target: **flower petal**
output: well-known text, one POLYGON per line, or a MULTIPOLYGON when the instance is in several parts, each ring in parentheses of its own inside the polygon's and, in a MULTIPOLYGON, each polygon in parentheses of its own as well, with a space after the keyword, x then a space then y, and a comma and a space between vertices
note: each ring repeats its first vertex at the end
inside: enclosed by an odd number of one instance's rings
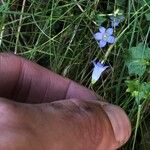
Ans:
POLYGON ((92 83, 93 85, 96 81, 97 83, 97 81, 100 77, 102 73, 106 70, 107 67, 108 69, 108 66, 104 66, 104 65, 98 62, 98 63, 94 65, 94 68, 92 74, 92 83))
POLYGON ((101 26, 99 29, 99 30, 102 34, 105 33, 106 30, 107 29, 101 26))
POLYGON ((102 33, 98 32, 95 34, 94 33, 94 38, 99 41, 100 40, 102 39, 102 33))
POLYGON ((123 16, 112 16, 110 17, 111 23, 112 28, 113 27, 117 27, 119 24, 120 23, 124 21, 125 19, 125 17, 123 16))
POLYGON ((114 16, 110 16, 110 19, 113 20, 116 18, 114 16))
POLYGON ((108 28, 106 31, 106 32, 108 35, 112 35, 113 33, 113 28, 108 28))
POLYGON ((112 44, 115 43, 115 37, 113 36, 109 36, 107 40, 107 42, 112 44))
POLYGON ((119 26, 119 22, 113 22, 112 20, 111 25, 112 27, 116 27, 119 26))
POLYGON ((126 19, 125 18, 124 16, 118 16, 118 20, 119 18, 120 22, 122 22, 126 19))
POLYGON ((106 41, 102 40, 99 42, 99 47, 102 48, 106 46, 106 41))
POLYGON ((96 65, 101 68, 105 67, 104 66, 104 64, 102 64, 99 62, 97 62, 96 65))

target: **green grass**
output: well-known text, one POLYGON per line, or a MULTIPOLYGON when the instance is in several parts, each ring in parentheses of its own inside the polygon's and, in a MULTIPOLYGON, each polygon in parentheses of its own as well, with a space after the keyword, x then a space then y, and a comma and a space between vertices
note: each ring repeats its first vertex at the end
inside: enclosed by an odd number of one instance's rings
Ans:
MULTIPOLYGON (((1 0, 0 13, 0 52, 12 52, 27 58, 40 64, 62 75, 70 78, 87 87, 90 87, 91 75, 91 68, 92 70, 91 62, 94 58, 103 59, 108 48, 100 49, 93 37, 93 33, 98 30, 98 25, 96 22, 96 15, 103 16, 112 13, 118 8, 124 11, 125 20, 116 31, 116 35, 118 39, 116 43, 112 48, 106 61, 110 68, 96 84, 91 88, 96 92, 112 103, 121 106, 128 114, 131 120, 133 129, 132 136, 127 144, 121 149, 126 150, 140 149, 147 150, 147 144, 146 133, 149 133, 148 124, 149 110, 148 108, 149 102, 145 100, 138 106, 130 94, 126 92, 127 87, 124 81, 129 77, 127 68, 126 68, 124 60, 127 50, 141 42, 148 44, 148 40, 150 29, 150 22, 148 22, 145 15, 148 14, 150 7, 150 0, 104 0, 45 0, 23 0, 19 2, 19 0, 1 0)), ((146 73, 142 79, 149 81, 148 75, 150 74, 146 73)))

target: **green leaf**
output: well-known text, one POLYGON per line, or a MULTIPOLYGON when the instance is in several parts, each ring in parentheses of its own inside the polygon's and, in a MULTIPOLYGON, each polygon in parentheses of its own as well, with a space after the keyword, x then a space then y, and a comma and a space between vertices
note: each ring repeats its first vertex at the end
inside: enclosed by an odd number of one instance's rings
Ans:
POLYGON ((144 82, 142 83, 138 80, 127 80, 126 83, 128 87, 127 90, 127 92, 130 92, 132 96, 133 97, 134 97, 138 105, 139 103, 140 105, 141 100, 150 100, 150 82, 144 82))
POLYGON ((150 55, 150 48, 145 48, 144 44, 143 43, 139 43, 136 47, 132 47, 132 48, 128 50, 128 55, 125 62, 126 66, 128 67, 129 75, 138 75, 140 77, 145 73, 147 65, 149 65, 150 55))

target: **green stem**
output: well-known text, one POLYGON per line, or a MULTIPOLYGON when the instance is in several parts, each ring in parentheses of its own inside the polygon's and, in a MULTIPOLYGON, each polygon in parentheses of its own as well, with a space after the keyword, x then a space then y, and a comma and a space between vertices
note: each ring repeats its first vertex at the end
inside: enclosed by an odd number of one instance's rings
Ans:
POLYGON ((25 6, 26 0, 23 0, 22 4, 21 15, 20 16, 18 28, 16 37, 16 41, 14 54, 17 54, 17 50, 18 46, 17 47, 18 44, 20 32, 23 18, 23 14, 25 6))
POLYGON ((142 106, 140 105, 138 105, 138 109, 137 118, 135 130, 134 139, 133 143, 132 150, 134 150, 135 146, 135 145, 137 134, 138 129, 139 125, 141 112, 142 106))
POLYGON ((0 45, 1 47, 3 36, 3 34, 5 29, 5 25, 3 25, 1 29, 0 30, 1 30, 0 33, 0 45))
POLYGON ((111 45, 108 49, 104 57, 104 58, 101 62, 102 64, 105 63, 105 62, 107 59, 114 45, 111 45))

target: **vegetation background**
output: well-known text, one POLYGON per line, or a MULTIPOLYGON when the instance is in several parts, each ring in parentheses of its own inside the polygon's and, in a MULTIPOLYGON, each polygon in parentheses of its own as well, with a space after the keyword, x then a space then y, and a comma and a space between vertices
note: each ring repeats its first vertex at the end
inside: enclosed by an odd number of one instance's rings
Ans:
MULTIPOLYGON (((90 88, 113 104, 117 104, 123 108, 129 116, 132 123, 132 136, 127 144, 121 149, 124 150, 150 150, 150 131, 149 96, 138 105, 131 91, 131 94, 126 91, 128 87, 125 81, 132 78, 139 79, 139 76, 129 76, 128 69, 124 63, 130 49, 137 46, 141 42, 146 46, 150 46, 149 38, 150 26, 150 0, 0 0, 0 52, 11 52, 36 62, 41 65, 73 80, 74 80, 83 85, 90 88), (108 27, 109 14, 113 14, 118 8, 125 17, 125 20, 115 32, 115 36, 118 38, 107 59, 106 64, 110 66, 97 83, 91 87, 90 87, 92 67, 91 61, 96 58, 102 60, 108 48, 100 49, 93 36, 94 33, 98 31, 99 24, 104 21, 104 25, 108 27)), ((150 82, 149 65, 144 74, 139 80, 145 82, 150 82)))

